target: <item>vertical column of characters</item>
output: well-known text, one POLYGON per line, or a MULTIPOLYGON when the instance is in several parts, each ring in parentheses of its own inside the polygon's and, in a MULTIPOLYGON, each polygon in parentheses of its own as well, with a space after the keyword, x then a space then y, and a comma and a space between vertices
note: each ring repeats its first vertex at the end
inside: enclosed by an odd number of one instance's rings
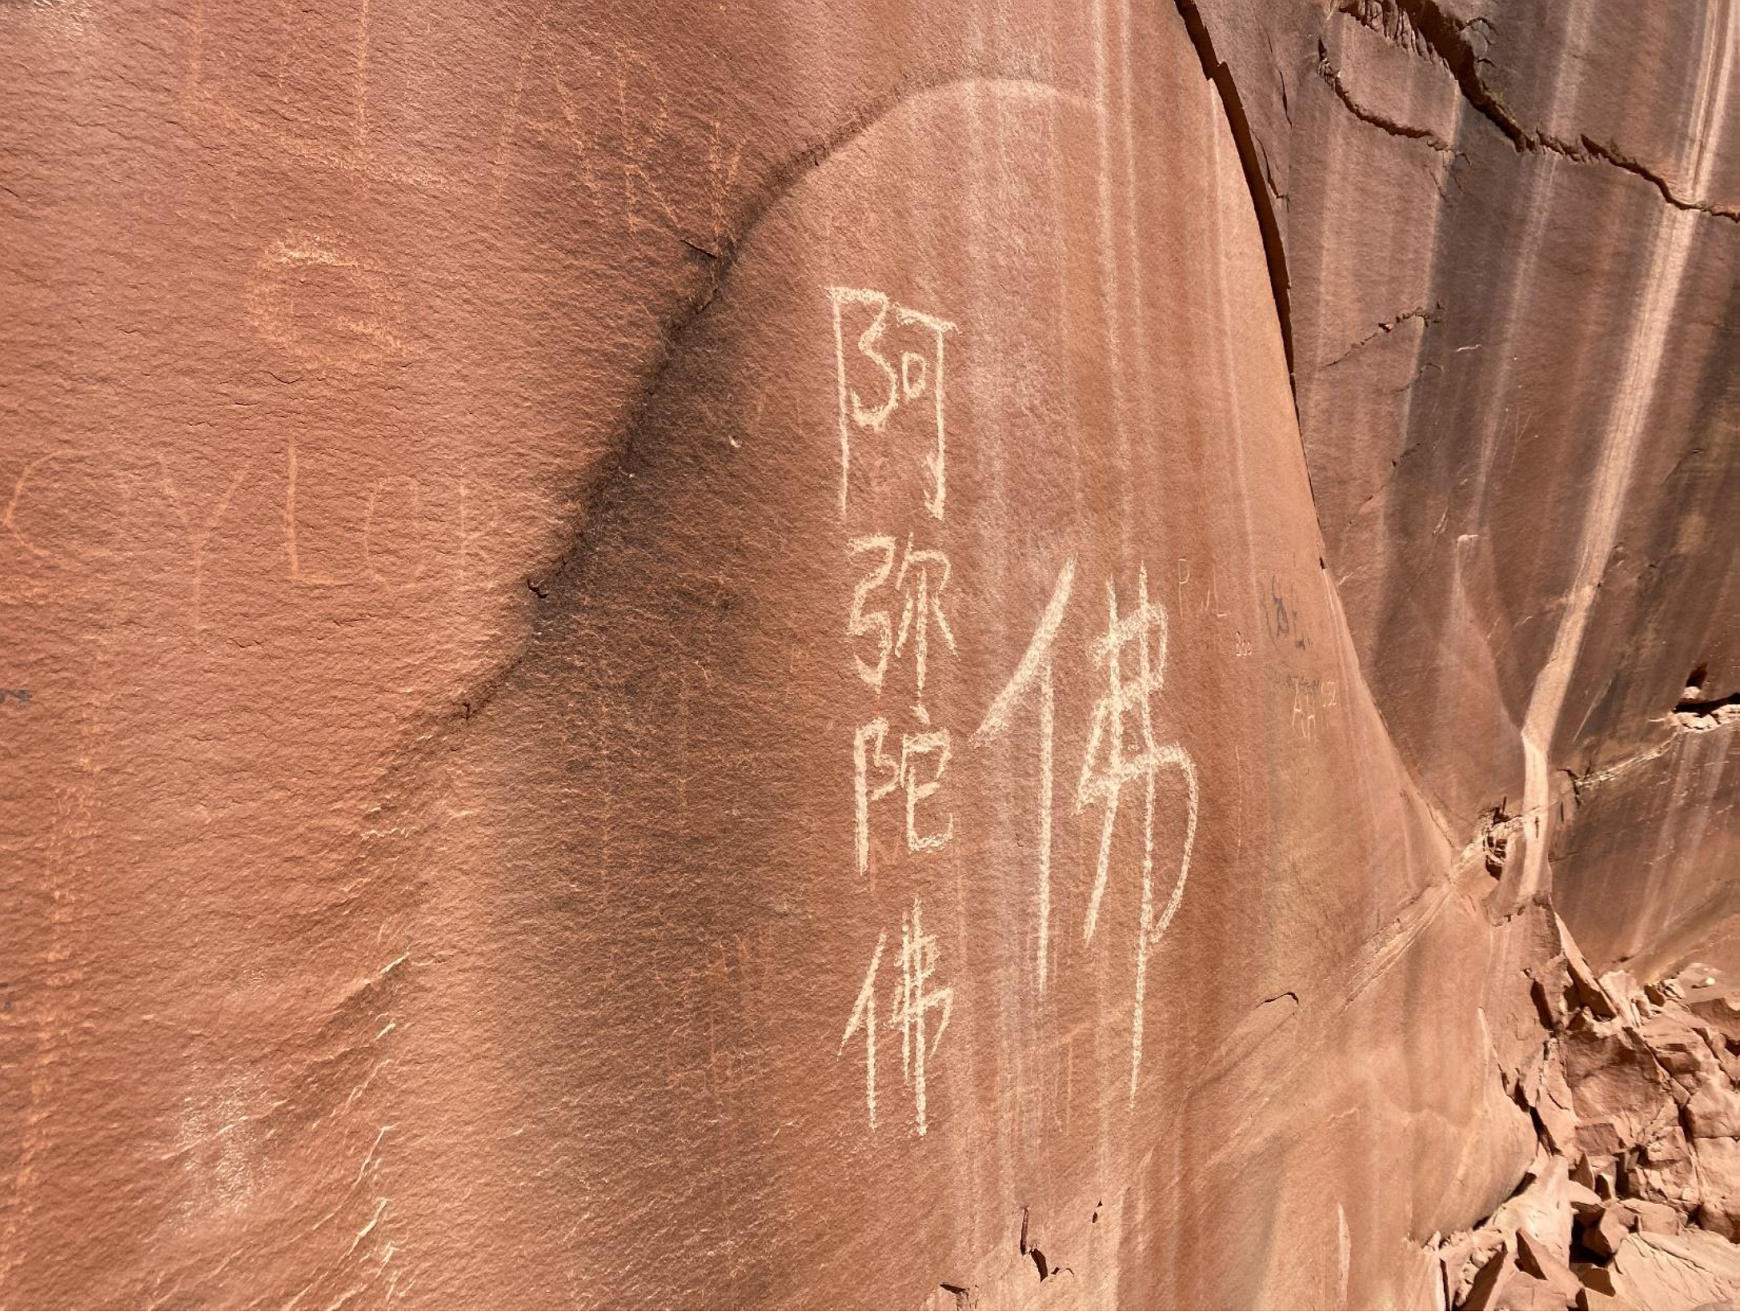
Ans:
MULTIPOLYGON (((939 543, 947 499, 945 348, 953 322, 894 302, 880 290, 828 287, 834 334, 840 475, 837 505, 852 584, 844 628, 853 668, 867 691, 866 715, 855 724, 851 745, 855 876, 862 888, 874 893, 879 848, 874 835, 892 797, 893 850, 919 857, 945 849, 955 835, 955 816, 942 793, 953 750, 951 730, 935 712, 928 692, 935 668, 958 648, 949 615, 952 565, 939 543)), ((902 1082, 911 1095, 915 1129, 922 1137, 929 1127, 926 1065, 934 1055, 952 1013, 953 989, 934 984, 939 955, 937 940, 924 932, 922 902, 916 894, 902 920, 898 991, 886 1025, 901 1030, 902 1082)), ((877 986, 888 936, 882 931, 837 1051, 860 1034, 864 1043, 867 1115, 872 1129, 877 1126, 877 986)))

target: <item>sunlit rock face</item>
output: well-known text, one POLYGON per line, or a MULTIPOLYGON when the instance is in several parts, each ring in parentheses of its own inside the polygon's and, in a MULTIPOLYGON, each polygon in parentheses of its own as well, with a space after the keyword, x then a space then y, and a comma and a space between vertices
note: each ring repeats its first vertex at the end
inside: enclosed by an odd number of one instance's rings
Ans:
POLYGON ((1573 1259, 1652 1290, 1733 1232, 1721 1149, 1740 684, 1735 317, 1740 201, 1734 7, 1431 3, 670 7, 59 4, 0 8, 0 579, 7 963, 0 988, 0 1298, 9 1304, 1415 1306, 1562 1285, 1573 1259), (1639 1220, 1683 1160, 1714 1182, 1659 1244, 1639 1220), (1693 981, 1641 1006, 1615 967, 1693 981), (1612 1186, 1597 1208, 1569 1189, 1590 1152, 1612 1186), (1600 1044, 1623 1047, 1639 1078, 1593 1076, 1600 1044), (1678 1158, 1656 1131, 1694 1107, 1678 1158))
POLYGON ((1452 833, 1470 834, 1485 814, 1515 821, 1518 893, 1550 888, 1572 929, 1597 961, 1672 961, 1726 917, 1735 862, 1734 737, 1708 715, 1740 693, 1736 427, 1736 258, 1740 251, 1739 16, 1722 4, 1602 12, 1590 5, 1441 5, 1419 0, 1352 0, 1325 16, 1301 12, 1258 27, 1231 6, 1202 6, 1241 94, 1287 256, 1300 420, 1329 561, 1376 703, 1431 806, 1452 833))

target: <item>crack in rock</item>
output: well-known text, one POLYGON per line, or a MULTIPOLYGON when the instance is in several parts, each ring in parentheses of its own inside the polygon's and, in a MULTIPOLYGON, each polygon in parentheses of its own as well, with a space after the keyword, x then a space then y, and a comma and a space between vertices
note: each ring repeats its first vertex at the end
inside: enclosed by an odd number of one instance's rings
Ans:
POLYGON ((1460 154, 1454 146, 1429 129, 1401 123, 1366 107, 1356 101, 1329 58, 1326 46, 1319 40, 1316 70, 1354 117, 1391 135, 1421 142, 1435 151, 1453 158, 1460 154))
POLYGON ((1459 24, 1430 0, 1341 0, 1338 9, 1412 54, 1440 62, 1454 78, 1466 102, 1501 131, 1519 153, 1550 153, 1581 163, 1602 163, 1625 171, 1652 183, 1667 203, 1682 210, 1708 214, 1733 222, 1740 222, 1740 208, 1683 198, 1658 174, 1613 146, 1582 134, 1574 141, 1523 125, 1514 113, 1480 80, 1479 65, 1490 62, 1477 52, 1469 32, 1489 21, 1479 17, 1459 24))

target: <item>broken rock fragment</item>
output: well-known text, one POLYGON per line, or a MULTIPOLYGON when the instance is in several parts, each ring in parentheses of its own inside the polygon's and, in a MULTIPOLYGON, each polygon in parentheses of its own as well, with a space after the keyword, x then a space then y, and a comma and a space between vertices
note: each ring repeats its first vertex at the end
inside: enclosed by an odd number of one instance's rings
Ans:
POLYGON ((1698 1225, 1731 1240, 1740 1239, 1740 1140, 1728 1138, 1694 1140, 1696 1166, 1700 1187, 1700 1204, 1697 1214, 1698 1225))
POLYGON ((1563 1307, 1575 1301, 1582 1290, 1582 1284, 1560 1254, 1525 1231, 1519 1231, 1517 1239, 1517 1263, 1521 1270, 1543 1282, 1558 1301, 1556 1306, 1563 1307))
POLYGON ((1681 1213, 1671 1205, 1632 1198, 1624 1204, 1634 1217, 1636 1230, 1647 1233, 1668 1234, 1677 1234, 1685 1229, 1684 1219, 1681 1213))
POLYGON ((1724 1069, 1703 1028, 1695 1023, 1680 1009, 1665 1010, 1648 1020, 1639 1030, 1643 1041, 1676 1085, 1676 1096, 1682 1101, 1704 1083, 1724 1076, 1724 1069))
POLYGON ((1561 1311, 1568 1305, 1549 1282, 1523 1269, 1518 1262, 1516 1248, 1507 1244, 1476 1276, 1462 1307, 1480 1309, 1553 1309, 1561 1311))
POLYGON ((1674 1236, 1642 1231, 1625 1237, 1612 1263, 1614 1296, 1623 1303, 1636 1308, 1681 1308, 1730 1307, 1740 1300, 1740 1247, 1714 1234, 1693 1229, 1674 1236))
POLYGON ((1675 1107, 1669 1092, 1669 1080, 1635 1030, 1617 1021, 1592 1021, 1572 1028, 1565 1036, 1565 1073, 1570 1085, 1578 1121, 1577 1145, 1590 1154, 1614 1154, 1652 1137, 1655 1129, 1675 1119, 1675 1107))
POLYGON ((1597 1017, 1609 1019, 1615 1017, 1617 1012, 1594 972, 1581 952, 1561 918, 1555 917, 1556 926, 1563 946, 1565 963, 1573 991, 1579 1004, 1597 1017))
POLYGON ((1533 1115, 1540 1147, 1518 1191, 1481 1227, 1441 1246, 1447 1290, 1454 1306, 1601 1308, 1728 1307, 1740 1300, 1740 1180, 1740 1098, 1728 1071, 1734 1062, 1724 1030, 1686 1005, 1698 992, 1662 985, 1641 986, 1626 972, 1610 972, 1597 982, 1566 937, 1564 1011, 1550 1005, 1556 992, 1535 975, 1537 1012, 1552 1033, 1518 1065, 1509 1087, 1533 1115))
POLYGON ((1689 1145, 1678 1122, 1661 1128, 1655 1137, 1638 1152, 1626 1158, 1623 1192, 1637 1205, 1662 1206, 1679 1213, 1696 1211, 1700 1198, 1699 1181, 1689 1145))
POLYGON ((1515 1237, 1525 1231, 1557 1252, 1568 1252, 1573 1230, 1572 1190, 1581 1190, 1570 1181, 1567 1162, 1543 1148, 1532 1165, 1523 1188, 1495 1212, 1490 1223, 1514 1246, 1515 1237))
POLYGON ((1612 1257, 1617 1253, 1625 1237, 1635 1225, 1635 1215, 1621 1204, 1615 1203, 1604 1208, 1592 1223, 1581 1226, 1580 1241, 1585 1249, 1600 1257, 1612 1257))
POLYGON ((1695 1139, 1740 1137, 1740 1093, 1727 1086, 1724 1079, 1713 1077, 1704 1082, 1687 1102, 1685 1111, 1686 1121, 1695 1139))

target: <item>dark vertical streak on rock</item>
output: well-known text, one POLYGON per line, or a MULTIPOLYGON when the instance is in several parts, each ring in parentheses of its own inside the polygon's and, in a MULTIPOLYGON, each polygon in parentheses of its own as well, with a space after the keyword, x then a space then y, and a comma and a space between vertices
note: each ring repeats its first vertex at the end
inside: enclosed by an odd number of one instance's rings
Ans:
POLYGON ((969 69, 959 73, 901 79, 836 125, 828 134, 782 159, 740 205, 740 211, 722 235, 716 251, 683 237, 678 238, 689 258, 700 261, 704 277, 666 324, 661 325, 658 351, 640 387, 628 403, 608 455, 587 475, 573 501, 577 509, 565 543, 539 577, 525 579, 534 598, 531 622, 518 648, 472 688, 459 718, 445 717, 446 730, 462 729, 490 704, 531 652, 540 635, 543 611, 558 583, 563 585, 558 602, 572 593, 572 577, 590 546, 587 530, 592 510, 631 467, 637 437, 673 366, 698 323, 723 290, 744 245, 771 209, 803 178, 910 98, 950 84, 978 80, 1006 80, 997 71, 969 69))
POLYGON ((1219 94, 1238 153, 1260 229, 1285 352, 1290 384, 1294 375, 1294 353, 1286 254, 1272 200, 1264 181, 1261 155, 1241 98, 1228 66, 1216 56, 1211 37, 1195 0, 1176 0, 1177 6, 1202 65, 1205 77, 1214 84, 1219 94))

